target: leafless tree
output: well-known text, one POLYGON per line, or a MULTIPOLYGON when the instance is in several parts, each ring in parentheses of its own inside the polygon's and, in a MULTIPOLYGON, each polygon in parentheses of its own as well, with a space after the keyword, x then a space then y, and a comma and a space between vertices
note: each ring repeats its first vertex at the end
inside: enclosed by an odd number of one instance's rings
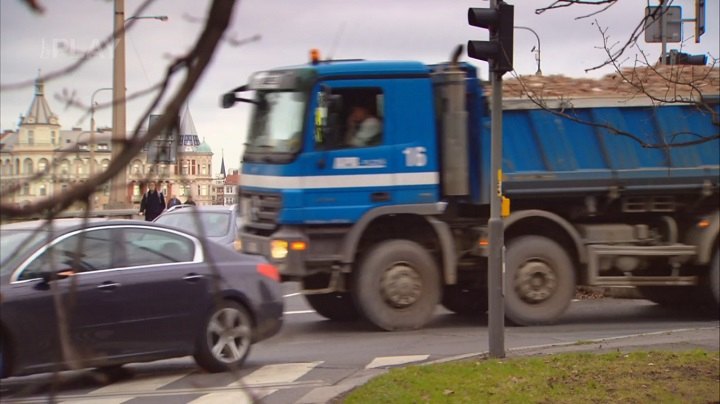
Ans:
MULTIPOLYGON (((138 96, 149 92, 156 93, 145 111, 135 124, 133 132, 122 147, 122 152, 112 159, 107 169, 98 173, 83 183, 74 184, 66 193, 52 195, 46 198, 27 205, 19 206, 9 203, 4 198, 0 205, 0 210, 3 217, 22 217, 34 214, 42 214, 50 219, 76 202, 86 203, 92 194, 128 166, 134 157, 140 153, 145 145, 168 130, 174 124, 182 106, 195 87, 224 37, 236 4, 235 0, 213 0, 204 22, 204 26, 191 49, 185 54, 172 61, 167 67, 165 76, 160 83, 133 96, 138 96), (165 97, 170 97, 170 101, 165 105, 160 118, 153 123, 144 134, 141 130, 144 123, 165 97), (171 95, 169 85, 172 79, 181 76, 181 83, 171 95)), ((123 32, 115 32, 95 48, 89 51, 74 64, 59 71, 48 73, 41 78, 48 80, 61 76, 71 74, 105 48, 113 43, 114 38, 123 32)), ((37 12, 41 12, 42 7, 37 1, 25 0, 29 7, 37 12)), ((32 84, 25 82, 2 86, 4 90, 32 84)), ((137 9, 136 16, 151 4, 153 0, 147 0, 137 9)), ((39 173, 26 181, 36 180, 52 170, 51 165, 45 173, 39 173)), ((23 184, 1 191, 5 194, 16 192, 23 184)), ((127 27, 121 30, 132 28, 130 22, 127 27)))
MULTIPOLYGON (((631 138, 645 148, 665 148, 689 146, 716 140, 720 137, 720 131, 711 136, 685 132, 671 133, 660 143, 648 143, 640 136, 609 124, 590 122, 579 118, 572 112, 573 98, 591 95, 595 96, 601 95, 630 100, 643 97, 655 105, 690 104, 712 116, 712 122, 720 127, 720 118, 714 108, 707 101, 707 96, 720 94, 720 73, 717 56, 710 55, 711 62, 709 66, 666 65, 648 60, 647 55, 638 44, 638 40, 650 22, 658 19, 668 8, 656 7, 638 22, 629 36, 614 43, 606 30, 596 19, 593 24, 597 27, 602 44, 599 48, 605 52, 605 61, 585 70, 587 72, 611 66, 614 72, 598 80, 555 77, 521 76, 513 71, 511 79, 505 82, 504 97, 524 98, 552 114, 580 123, 602 128, 611 134, 631 138), (632 50, 637 50, 639 55, 632 59, 626 55, 632 50), (677 141, 678 137, 686 140, 689 136, 691 140, 677 141), (629 66, 624 64, 631 59, 629 66)), ((618 0, 555 0, 546 6, 536 9, 536 15, 562 8, 574 6, 590 6, 595 8, 589 13, 582 15, 576 19, 590 18, 618 4, 618 0)), ((670 5, 673 0, 659 0, 662 5, 670 5)))

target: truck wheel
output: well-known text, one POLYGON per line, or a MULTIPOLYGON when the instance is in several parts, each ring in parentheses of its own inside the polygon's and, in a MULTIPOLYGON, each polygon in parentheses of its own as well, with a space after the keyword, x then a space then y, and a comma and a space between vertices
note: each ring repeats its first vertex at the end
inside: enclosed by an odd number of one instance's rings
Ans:
POLYGON ((463 288, 457 285, 453 285, 445 287, 441 304, 447 309, 457 314, 472 316, 480 316, 485 314, 488 308, 488 297, 485 290, 471 289, 463 288))
POLYGON ((506 254, 505 311, 507 319, 518 325, 535 325, 552 323, 562 315, 569 305, 575 293, 575 276, 571 260, 562 247, 550 239, 540 236, 524 236, 513 240, 508 244, 506 254))
POLYGON ((418 244, 407 240, 391 240, 380 243, 367 252, 362 258, 354 286, 354 293, 358 307, 367 319, 380 328, 389 331, 415 329, 422 327, 431 318, 440 299, 440 279, 438 269, 433 257, 418 244))
POLYGON ((337 292, 325 294, 306 294, 304 296, 309 305, 320 315, 330 320, 339 321, 352 321, 358 319, 359 315, 351 294, 347 292, 337 292))

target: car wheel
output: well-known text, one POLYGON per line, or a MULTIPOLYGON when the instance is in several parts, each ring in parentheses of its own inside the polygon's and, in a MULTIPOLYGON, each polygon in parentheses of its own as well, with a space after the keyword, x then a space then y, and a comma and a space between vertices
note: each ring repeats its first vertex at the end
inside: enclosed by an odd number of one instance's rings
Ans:
POLYGON ((207 317, 197 342, 194 357, 199 366, 209 372, 213 373, 222 372, 238 368, 242 364, 249 353, 252 340, 252 321, 249 312, 240 304, 230 301, 224 301, 211 309, 207 317))
POLYGON ((518 325, 535 325, 552 323, 564 313, 575 294, 575 275, 571 260, 563 248, 555 242, 545 237, 539 236, 523 236, 513 240, 508 244, 506 254, 505 311, 507 319, 518 325))
POLYGON ((367 319, 380 328, 388 331, 416 329, 425 325, 432 316, 440 298, 440 275, 434 258, 417 243, 406 240, 389 240, 376 245, 363 256, 354 286, 354 294, 358 308, 367 319))

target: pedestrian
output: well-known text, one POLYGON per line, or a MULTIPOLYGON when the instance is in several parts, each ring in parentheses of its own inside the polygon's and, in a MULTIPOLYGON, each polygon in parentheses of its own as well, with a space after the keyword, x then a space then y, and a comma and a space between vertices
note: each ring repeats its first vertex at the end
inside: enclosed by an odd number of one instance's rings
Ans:
POLYGON ((177 197, 176 195, 172 195, 171 199, 168 202, 167 207, 170 208, 177 205, 181 205, 182 203, 177 197))
POLYGON ((188 195, 188 196, 185 202, 186 205, 191 205, 195 206, 196 204, 191 195, 188 195))
POLYGON ((139 214, 144 215, 146 221, 153 221, 166 207, 165 199, 162 192, 156 190, 156 185, 153 181, 148 184, 148 191, 143 196, 141 201, 139 214))

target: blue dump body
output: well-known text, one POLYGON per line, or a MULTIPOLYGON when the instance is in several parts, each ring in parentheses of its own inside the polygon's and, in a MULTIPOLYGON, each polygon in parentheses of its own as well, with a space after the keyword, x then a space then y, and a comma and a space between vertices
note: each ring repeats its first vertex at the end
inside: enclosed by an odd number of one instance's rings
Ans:
MULTIPOLYGON (((717 186, 720 175, 720 142, 717 138, 711 141, 680 147, 671 147, 672 144, 691 142, 718 135, 718 116, 720 109, 716 98, 710 105, 715 114, 694 105, 642 106, 622 105, 634 101, 614 99, 606 101, 595 99, 587 102, 593 106, 566 107, 562 112, 571 118, 563 117, 539 108, 513 109, 512 100, 505 102, 503 117, 503 193, 511 198, 522 198, 607 193, 610 189, 625 192, 650 193, 660 190, 682 192, 713 184, 717 186), (642 142, 657 147, 644 147, 642 142), (622 134, 611 131, 608 127, 614 128, 622 134)), ((471 128, 471 136, 480 136, 472 151, 481 157, 469 161, 474 162, 473 173, 483 173, 473 189, 474 202, 489 203, 490 142, 490 121, 487 113, 482 115, 476 128, 471 128)))

